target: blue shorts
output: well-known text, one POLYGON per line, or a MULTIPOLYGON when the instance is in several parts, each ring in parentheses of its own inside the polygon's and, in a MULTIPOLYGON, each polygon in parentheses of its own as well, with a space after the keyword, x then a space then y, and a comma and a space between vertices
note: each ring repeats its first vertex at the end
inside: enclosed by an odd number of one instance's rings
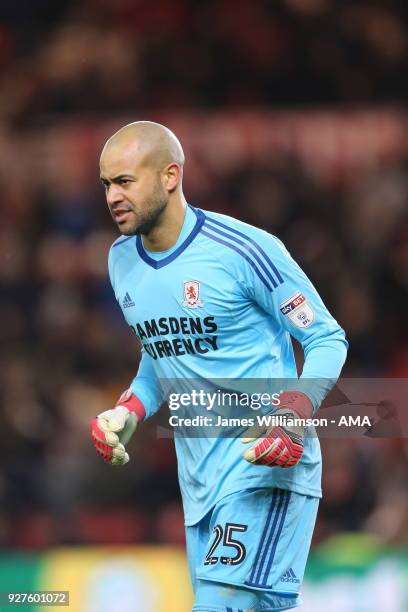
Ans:
POLYGON ((288 609, 300 604, 299 596, 317 513, 319 499, 280 489, 249 489, 226 496, 196 525, 186 527, 187 554, 194 592, 199 579, 244 587, 262 593, 260 610, 288 609))

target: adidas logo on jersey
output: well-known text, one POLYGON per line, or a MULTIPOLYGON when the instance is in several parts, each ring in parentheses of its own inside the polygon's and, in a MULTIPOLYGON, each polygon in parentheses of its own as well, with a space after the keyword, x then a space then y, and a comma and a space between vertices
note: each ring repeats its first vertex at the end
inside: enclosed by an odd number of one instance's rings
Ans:
POLYGON ((127 292, 124 297, 122 304, 123 308, 134 307, 135 305, 134 301, 133 301, 128 292, 127 292))
POLYGON ((289 583, 300 583, 300 581, 296 576, 292 568, 289 568, 283 575, 281 578, 281 581, 289 583))

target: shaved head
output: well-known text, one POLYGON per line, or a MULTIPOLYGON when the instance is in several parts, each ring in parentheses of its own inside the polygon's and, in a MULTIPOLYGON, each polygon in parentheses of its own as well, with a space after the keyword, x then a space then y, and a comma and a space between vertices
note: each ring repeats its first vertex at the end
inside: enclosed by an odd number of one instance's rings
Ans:
POLYGON ((173 132, 163 125, 154 122, 144 121, 129 123, 120 129, 108 139, 102 151, 101 160, 110 150, 115 149, 130 150, 142 158, 144 163, 160 169, 171 163, 177 163, 181 168, 185 161, 183 149, 179 141, 173 132))
POLYGON ((149 235, 163 220, 163 215, 170 201, 181 201, 183 196, 181 191, 183 167, 185 159, 182 147, 176 136, 166 127, 157 123, 146 121, 139 121, 124 126, 109 138, 103 148, 100 159, 100 175, 105 188, 109 210, 120 231, 126 235, 142 234, 149 235))

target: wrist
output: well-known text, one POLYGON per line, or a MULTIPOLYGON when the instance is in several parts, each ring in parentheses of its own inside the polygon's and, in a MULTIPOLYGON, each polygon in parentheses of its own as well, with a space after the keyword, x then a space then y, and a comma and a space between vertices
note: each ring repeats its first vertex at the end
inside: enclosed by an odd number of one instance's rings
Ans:
POLYGON ((311 401, 307 395, 301 392, 295 391, 286 391, 281 393, 279 397, 280 404, 277 408, 279 411, 284 410, 289 410, 294 412, 300 417, 305 419, 311 417, 314 409, 311 401))
POLYGON ((134 413, 139 423, 145 419, 146 413, 145 409, 142 403, 136 395, 134 395, 130 388, 125 391, 121 395, 115 405, 115 407, 119 406, 123 406, 129 410, 129 412, 134 413))

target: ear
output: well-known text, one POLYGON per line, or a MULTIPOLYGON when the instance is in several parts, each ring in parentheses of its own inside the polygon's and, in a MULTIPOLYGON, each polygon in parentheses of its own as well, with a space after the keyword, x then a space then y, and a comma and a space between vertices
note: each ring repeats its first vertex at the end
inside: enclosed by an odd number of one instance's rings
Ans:
POLYGON ((165 189, 170 192, 174 191, 180 183, 182 175, 182 170, 178 163, 173 162, 164 169, 162 173, 162 179, 165 189))

